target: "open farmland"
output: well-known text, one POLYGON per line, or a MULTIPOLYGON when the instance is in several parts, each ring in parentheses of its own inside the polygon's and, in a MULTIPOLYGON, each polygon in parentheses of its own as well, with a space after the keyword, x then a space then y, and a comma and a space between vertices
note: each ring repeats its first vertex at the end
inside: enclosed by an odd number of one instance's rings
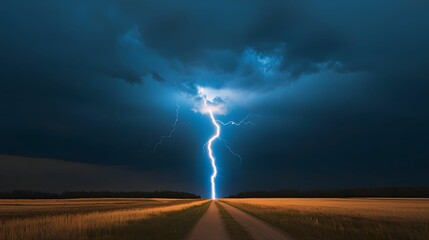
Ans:
POLYGON ((283 229, 293 235, 301 239, 325 239, 329 240, 340 239, 407 239, 424 240, 428 239, 429 233, 429 199, 392 199, 370 198, 326 199, 306 198, 308 199, 290 198, 277 199, 261 198, 256 199, 224 199, 223 201, 231 205, 239 208, 251 214, 283 229))
MULTIPOLYGON (((118 227, 130 224, 164 214, 183 211, 204 205, 206 201, 198 200, 154 199, 71 199, 67 200, 0 200, 0 239, 14 240, 15 239, 104 239, 112 234, 113 229, 115 236, 120 236, 121 232, 117 232, 118 227)), ((197 212, 202 215, 203 212, 197 212)), ((194 220, 198 220, 199 216, 194 220)))

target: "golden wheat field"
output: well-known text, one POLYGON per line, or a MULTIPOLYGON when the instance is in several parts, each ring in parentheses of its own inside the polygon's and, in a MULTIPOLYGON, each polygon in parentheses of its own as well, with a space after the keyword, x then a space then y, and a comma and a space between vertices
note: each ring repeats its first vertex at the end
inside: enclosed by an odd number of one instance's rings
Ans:
POLYGON ((228 199, 222 200, 228 203, 250 213, 279 227, 302 239, 389 239, 418 239, 425 240, 429 239, 429 199, 399 199, 377 198, 352 198, 338 199, 296 198, 266 199, 228 199))
POLYGON ((202 204, 207 201, 199 200, 154 199, 74 199, 70 200, 0 200, 0 239, 10 240, 33 239, 100 239, 111 229, 121 225, 125 225, 130 222, 145 219, 158 214, 170 212, 178 211, 202 204))

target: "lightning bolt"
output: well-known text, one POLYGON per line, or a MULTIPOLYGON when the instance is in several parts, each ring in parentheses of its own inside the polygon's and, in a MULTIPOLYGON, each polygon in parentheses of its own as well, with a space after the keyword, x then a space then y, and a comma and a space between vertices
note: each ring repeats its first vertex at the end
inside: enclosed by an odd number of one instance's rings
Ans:
POLYGON ((210 178, 211 184, 211 198, 216 200, 216 187, 215 182, 218 171, 217 168, 215 155, 214 157, 212 146, 214 141, 218 139, 222 141, 225 146, 234 156, 238 158, 242 161, 242 157, 236 153, 228 146, 227 142, 220 137, 221 133, 221 126, 235 126, 250 125, 254 126, 254 123, 248 119, 253 115, 249 112, 242 120, 238 122, 232 121, 225 122, 215 119, 214 112, 222 112, 222 110, 218 108, 219 104, 218 106, 216 102, 207 102, 207 96, 204 92, 204 88, 198 86, 199 91, 198 96, 202 99, 203 105, 202 113, 208 113, 210 117, 211 122, 215 129, 215 132, 204 145, 203 148, 207 146, 208 156, 210 159, 211 165, 213 170, 212 174, 210 178), (209 104, 214 105, 215 106, 209 106, 209 104))
POLYGON ((226 142, 225 140, 219 137, 219 139, 223 142, 225 146, 230 152, 232 154, 238 158, 240 159, 240 165, 242 162, 242 157, 238 154, 233 151, 226 142))
POLYGON ((244 118, 239 122, 237 123, 233 121, 229 121, 226 123, 223 122, 219 120, 216 120, 216 121, 224 126, 233 126, 233 125, 237 126, 246 125, 250 125, 254 126, 254 123, 252 122, 247 120, 251 115, 251 113, 248 113, 245 118, 244 118))
POLYGON ((162 135, 160 139, 153 147, 153 152, 155 153, 158 146, 162 144, 165 139, 171 138, 173 133, 175 132, 177 123, 178 123, 179 117, 179 111, 180 107, 177 103, 176 106, 177 106, 176 111, 176 117, 174 122, 172 126, 172 128, 169 133, 169 135, 163 136, 162 135))
MULTIPOLYGON (((235 126, 250 125, 255 126, 255 124, 251 121, 247 119, 253 114, 249 113, 238 123, 234 121, 229 121, 225 123, 220 120, 215 120, 219 123, 224 126, 235 126)), ((219 137, 220 140, 224 143, 225 147, 229 150, 231 154, 240 159, 240 165, 242 162, 242 157, 238 154, 234 152, 224 139, 223 139, 219 137)), ((205 147, 205 146, 207 143, 203 146, 205 147)))
MULTIPOLYGON (((214 124, 216 131, 214 135, 208 140, 207 144, 208 154, 211 161, 213 172, 210 179, 211 179, 211 185, 212 199, 216 199, 215 180, 217 173, 216 160, 213 154, 212 145, 213 141, 214 141, 219 138, 221 131, 219 124, 217 122, 211 109, 208 110, 213 126, 214 124)), ((207 107, 207 102, 205 98, 204 101, 204 106, 207 107)))
MULTIPOLYGON (((204 148, 207 145, 208 154, 211 161, 213 172, 211 176, 211 185, 212 199, 216 199, 216 195, 215 180, 217 173, 216 159, 213 154, 212 143, 217 139, 221 140, 224 144, 227 149, 235 156, 240 159, 240 164, 242 161, 242 157, 238 154, 233 151, 225 141, 220 136, 221 132, 221 128, 219 124, 226 126, 233 126, 250 125, 254 126, 253 122, 247 120, 251 114, 250 113, 244 118, 239 122, 230 121, 225 123, 215 118, 212 110, 208 107, 208 112, 212 123, 216 130, 215 134, 211 136, 209 140, 204 144, 204 148)), ((207 107, 207 100, 203 98, 204 106, 207 107)))

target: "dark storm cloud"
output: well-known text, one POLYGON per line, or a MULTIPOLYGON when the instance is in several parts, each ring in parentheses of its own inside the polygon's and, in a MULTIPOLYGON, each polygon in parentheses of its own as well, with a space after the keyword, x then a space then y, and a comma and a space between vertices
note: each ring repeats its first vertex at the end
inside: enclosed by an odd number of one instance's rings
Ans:
MULTIPOLYGON (((0 176, 1 182, 0 187, 0 191, 10 191, 18 189, 30 189, 42 191, 50 191, 55 192, 65 190, 89 190, 98 191, 102 190, 119 191, 136 191, 144 189, 148 191, 155 191, 161 189, 167 189, 176 190, 177 186, 170 183, 174 180, 160 173, 152 172, 137 172, 123 166, 104 166, 89 164, 68 162, 59 160, 22 157, 16 156, 0 155, 0 166, 2 170, 0 176), (128 183, 126 187, 122 183, 122 181, 128 183), (117 182, 120 178, 121 182, 117 182)), ((181 182, 183 190, 185 183, 181 182)))
POLYGON ((36 4, 23 1, 5 1, 2 8, 10 10, 2 14, 3 46, 4 60, 25 64, 43 61, 42 65, 53 64, 67 69, 75 68, 73 72, 64 72, 64 74, 94 73, 125 80, 135 84, 150 76, 153 80, 189 81, 219 88, 226 85, 242 88, 260 89, 282 85, 303 75, 327 70, 340 71, 372 72, 386 74, 399 69, 422 71, 418 64, 412 64, 404 58, 420 62, 428 59, 422 52, 429 51, 425 43, 429 38, 427 23, 429 17, 423 12, 428 3, 419 1, 407 4, 402 1, 362 1, 355 3, 308 1, 214 1, 210 3, 195 1, 112 1, 79 1, 71 3, 44 1, 36 4), (212 79, 219 74, 224 74, 222 78, 212 79))
MULTIPOLYGON (((0 2, 0 109, 0 153, 38 157, 104 165, 120 164, 133 166, 137 169, 164 171, 174 179, 183 177, 185 182, 205 178, 202 153, 194 150, 205 141, 211 129, 207 119, 182 106, 176 135, 155 154, 143 146, 155 143, 164 132, 168 132, 174 119, 175 97, 180 92, 195 100, 198 93, 197 85, 218 90, 227 89, 241 93, 238 103, 230 103, 228 97, 218 96, 225 105, 245 106, 245 110, 234 112, 224 118, 239 119, 247 114, 240 111, 255 111, 262 116, 254 129, 228 129, 225 134, 232 146, 246 158, 240 167, 228 162, 221 169, 220 182, 237 174, 243 177, 230 186, 229 192, 254 186, 273 186, 279 182, 301 187, 316 186, 326 177, 326 187, 348 175, 352 184, 360 181, 368 168, 374 169, 365 183, 417 183, 428 170, 428 121, 429 29, 428 1, 389 1, 255 1, 204 1, 190 0, 182 1, 112 0, 102 1, 6 0, 0 2), (272 175, 268 178, 258 174, 259 170, 272 175), (289 179, 277 169, 287 169, 289 179)), ((206 189, 199 180, 197 189, 206 189)))
POLYGON ((211 2, 189 1, 176 2, 172 1, 117 1, 118 8, 127 16, 131 16, 139 32, 143 44, 165 58, 179 60, 180 64, 164 71, 174 70, 180 82, 185 75, 195 83, 208 85, 219 88, 229 84, 234 87, 256 89, 272 88, 296 79, 301 75, 330 70, 341 72, 368 72, 384 75, 399 71, 425 71, 420 62, 427 61, 427 56, 421 53, 429 51, 425 42, 429 41, 428 17, 424 11, 429 5, 423 1, 408 3, 401 1, 362 1, 351 3, 336 1, 327 3, 318 1, 215 1, 211 2), (210 76, 224 74, 214 80, 210 76), (413 61, 404 61, 404 59, 413 59, 413 61), (267 76, 267 69, 272 72, 267 76))
POLYGON ((177 59, 185 65, 177 69, 179 74, 190 75, 195 78, 200 78, 194 81, 209 85, 219 87, 234 79, 240 84, 231 84, 237 87, 245 88, 256 84, 263 88, 264 71, 271 67, 278 67, 279 74, 271 78, 277 78, 276 84, 281 84, 297 77, 303 73, 316 72, 320 70, 319 64, 339 61, 338 52, 349 44, 341 32, 330 28, 328 24, 322 23, 321 16, 315 15, 314 10, 318 7, 305 3, 298 3, 294 1, 219 1, 208 3, 196 1, 175 2, 169 1, 119 1, 120 9, 129 15, 134 15, 136 24, 141 35, 141 39, 144 44, 164 57, 177 59), (209 76, 221 73, 229 74, 224 78, 214 82, 204 80, 205 75, 192 75, 192 68, 199 68, 206 69, 209 76), (260 60, 268 60, 261 66, 260 60), (262 74, 258 71, 263 68, 262 74))
POLYGON ((60 76, 73 77, 77 78, 86 77, 91 74, 98 74, 116 78, 120 78, 132 82, 140 82, 139 76, 136 71, 125 65, 120 61, 118 41, 118 35, 124 31, 121 22, 117 22, 114 16, 109 16, 107 10, 100 6, 93 6, 84 2, 62 3, 55 1, 30 2, 26 1, 2 1, 2 19, 1 23, 2 37, 1 44, 2 54, 2 64, 7 66, 12 65, 15 75, 20 66, 28 72, 46 74, 46 72, 54 73, 60 76))

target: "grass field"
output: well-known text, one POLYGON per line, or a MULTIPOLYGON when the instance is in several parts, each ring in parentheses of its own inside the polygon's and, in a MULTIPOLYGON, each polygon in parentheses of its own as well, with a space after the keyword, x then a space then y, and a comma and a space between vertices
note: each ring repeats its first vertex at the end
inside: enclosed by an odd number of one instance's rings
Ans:
POLYGON ((140 239, 149 240, 169 240, 184 239, 190 232, 192 228, 207 210, 211 201, 207 201, 202 204, 198 205, 179 211, 165 212, 140 221, 132 221, 125 225, 121 225, 110 229, 107 236, 98 239, 109 240, 142 240, 140 239))
MULTIPOLYGON (((10 240, 33 239, 105 239, 111 237, 121 239, 120 234, 128 234, 126 226, 130 224, 142 223, 141 220, 150 219, 158 215, 171 216, 166 214, 176 212, 183 212, 196 210, 194 207, 203 205, 207 201, 197 200, 153 199, 74 199, 72 200, 4 200, 0 201, 0 239, 10 240), (120 232, 121 228, 124 232, 120 232)), ((187 227, 186 231, 190 230, 189 223, 187 225, 183 222, 177 221, 178 227, 183 226, 187 227)), ((194 211, 193 215, 198 214, 194 211)))
POLYGON ((369 198, 329 199, 300 199, 291 198, 287 199, 226 199, 222 200, 285 230, 300 239, 307 240, 341 240, 346 239, 353 240, 362 239, 381 240, 402 239, 425 240, 429 239, 429 199, 385 199, 369 198))
POLYGON ((234 220, 234 219, 223 206, 216 202, 216 204, 222 217, 222 219, 228 232, 231 239, 232 240, 252 240, 252 238, 238 222, 234 220))
POLYGON ((101 211, 106 211, 132 209, 140 208, 139 209, 161 206, 166 206, 181 203, 188 203, 196 200, 180 199, 160 199, 128 198, 85 198, 83 199, 56 199, 42 200, 38 199, 32 200, 22 199, 18 200, 14 199, 0 199, 0 220, 3 220, 11 218, 23 217, 44 216, 48 215, 85 213, 101 211))

